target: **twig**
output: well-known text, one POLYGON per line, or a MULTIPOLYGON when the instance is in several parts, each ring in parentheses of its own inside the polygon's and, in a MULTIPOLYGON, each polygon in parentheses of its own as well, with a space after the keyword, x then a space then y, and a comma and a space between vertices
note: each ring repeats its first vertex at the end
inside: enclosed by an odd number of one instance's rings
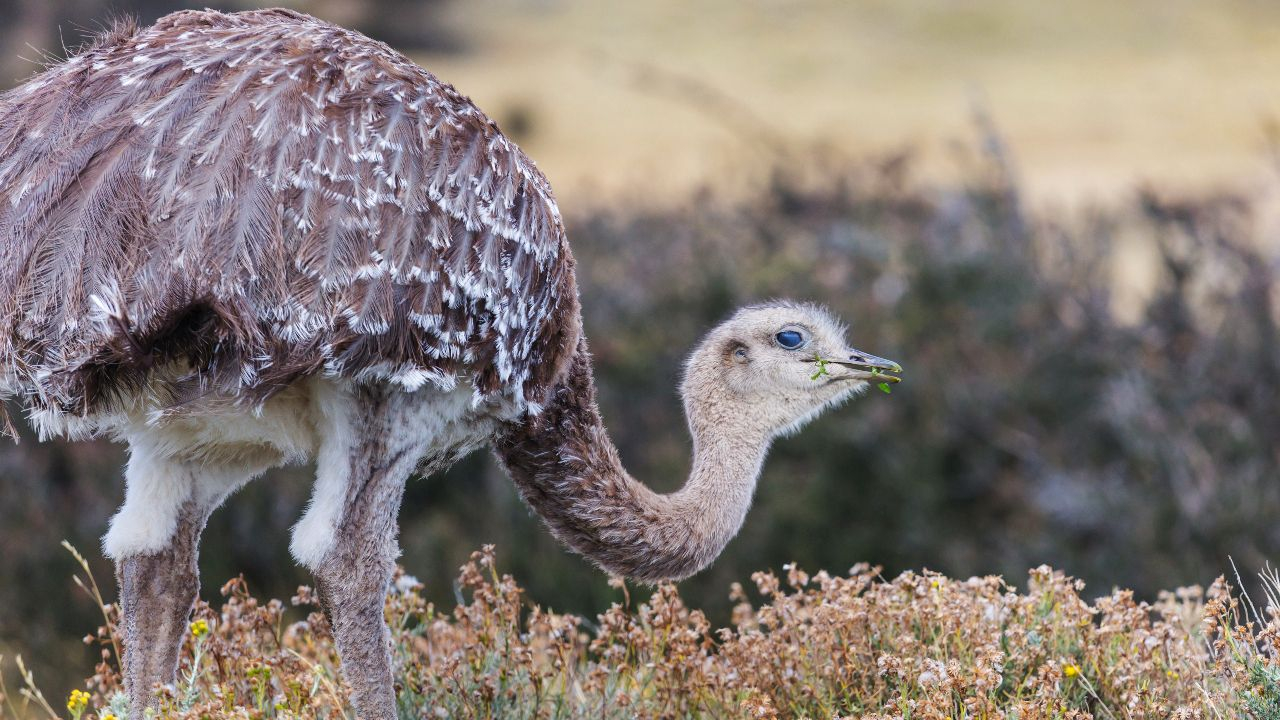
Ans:
POLYGON ((87 561, 69 541, 63 540, 61 544, 77 561, 87 577, 89 582, 87 587, 78 575, 73 576, 74 582, 96 602, 103 616, 108 635, 116 661, 117 669, 120 669, 121 654, 109 610, 110 606, 105 600, 87 561))
POLYGON ((34 703, 39 707, 44 710, 47 715, 54 720, 62 720, 59 716, 51 707, 35 684, 33 674, 26 668, 21 655, 17 655, 16 661, 20 676, 25 686, 19 691, 21 695, 29 701, 34 703))

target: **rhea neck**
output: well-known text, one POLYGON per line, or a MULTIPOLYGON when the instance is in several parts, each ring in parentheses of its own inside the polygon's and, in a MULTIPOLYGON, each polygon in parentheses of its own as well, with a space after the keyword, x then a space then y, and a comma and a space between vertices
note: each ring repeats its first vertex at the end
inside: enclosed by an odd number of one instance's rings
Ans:
POLYGON ((683 389, 686 413, 693 438, 693 457, 690 475, 680 490, 662 495, 632 478, 623 467, 598 413, 589 355, 584 344, 580 345, 566 377, 543 412, 507 426, 493 445, 520 492, 558 538, 611 573, 648 581, 683 578, 700 570, 714 560, 739 529, 749 508, 771 435, 766 426, 739 408, 713 378, 701 378, 695 369, 683 389))
POLYGON ((726 542, 737 532, 750 504, 773 434, 766 425, 760 422, 721 384, 701 378, 695 368, 682 388, 685 412, 693 442, 691 472, 684 486, 669 496, 670 501, 703 510, 708 518, 731 524, 726 542))

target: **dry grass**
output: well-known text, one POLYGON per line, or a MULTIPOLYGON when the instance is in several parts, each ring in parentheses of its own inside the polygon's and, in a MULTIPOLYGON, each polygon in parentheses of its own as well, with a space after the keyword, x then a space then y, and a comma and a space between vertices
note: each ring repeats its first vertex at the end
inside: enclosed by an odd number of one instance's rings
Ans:
MULTIPOLYGON (((877 718, 1272 718, 1280 716, 1280 617, 1269 610, 1263 615, 1219 578, 1207 591, 1195 587, 1162 594, 1154 605, 1136 601, 1128 590, 1089 602, 1081 598, 1083 584, 1043 566, 1031 571, 1024 591, 993 577, 954 580, 927 571, 885 580, 876 569, 860 564, 841 577, 786 567, 784 578, 767 571, 754 574, 756 602, 736 583, 730 591, 735 607, 732 626, 714 631, 702 612, 686 607, 674 585, 659 585, 646 602, 632 605, 627 587, 614 580, 621 600, 593 621, 544 610, 528 601, 512 576, 499 574, 488 546, 462 567, 457 583, 460 603, 448 614, 423 601, 416 580, 400 574, 385 609, 393 636, 401 717, 498 718, 872 717, 877 718)), ((224 585, 221 609, 199 604, 187 639, 177 688, 162 690, 165 718, 352 718, 339 675, 330 629, 309 588, 301 588, 291 604, 310 612, 305 619, 287 623, 285 603, 252 598, 242 579, 224 585)), ((80 720, 125 719, 116 660, 116 606, 105 605, 103 626, 85 641, 103 648, 97 672, 66 703, 71 716, 80 720)), ((59 716, 25 672, 27 687, 2 699, 0 719, 59 716)))

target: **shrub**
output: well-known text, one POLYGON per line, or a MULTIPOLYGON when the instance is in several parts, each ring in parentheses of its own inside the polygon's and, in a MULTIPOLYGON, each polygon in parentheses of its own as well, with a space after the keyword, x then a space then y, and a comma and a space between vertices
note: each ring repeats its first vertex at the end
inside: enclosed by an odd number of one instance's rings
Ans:
MULTIPOLYGON (((1206 591, 1196 586, 1162 594, 1154 604, 1139 602, 1125 589, 1088 603, 1079 596, 1084 584, 1044 566, 1031 570, 1026 589, 1019 591, 996 576, 954 580, 935 573, 904 573, 888 581, 878 569, 859 564, 842 577, 787 567, 783 578, 767 571, 753 574, 758 601, 734 584, 732 625, 715 631, 701 611, 687 607, 673 584, 659 585, 647 601, 632 607, 627 586, 613 580, 622 597, 592 622, 531 604, 512 577, 497 572, 493 548, 487 546, 463 566, 456 585, 461 601, 447 614, 421 598, 421 585, 401 572, 385 607, 392 634, 401 717, 411 718, 937 718, 997 717, 1038 718, 1275 718, 1280 712, 1280 616, 1269 609, 1265 617, 1220 578, 1206 591)), ((291 603, 310 614, 291 622, 281 601, 258 602, 238 578, 224 585, 221 609, 199 603, 182 654, 179 687, 161 691, 165 718, 351 718, 329 627, 309 588, 301 588, 291 603)), ((126 718, 117 670, 116 607, 106 606, 105 623, 88 641, 102 647, 103 663, 67 705, 75 718, 126 718)), ((40 715, 7 695, 0 720, 40 715)), ((26 703, 54 714, 27 675, 26 703)))

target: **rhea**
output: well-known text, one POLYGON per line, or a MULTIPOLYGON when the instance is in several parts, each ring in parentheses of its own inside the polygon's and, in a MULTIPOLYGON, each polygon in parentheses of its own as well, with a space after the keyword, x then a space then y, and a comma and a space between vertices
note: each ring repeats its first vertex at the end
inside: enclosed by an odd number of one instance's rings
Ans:
POLYGON ((42 436, 109 436, 129 444, 124 501, 104 537, 103 552, 115 561, 123 611, 124 679, 133 718, 156 706, 155 687, 174 681, 181 638, 198 591, 197 545, 207 518, 233 491, 273 466, 315 459, 314 496, 292 533, 292 555, 314 573, 359 716, 381 720, 397 713, 384 603, 397 551, 397 513, 407 477, 441 469, 472 450, 489 444, 525 499, 559 539, 607 571, 647 581, 686 577, 709 564, 742 526, 769 443, 874 382, 897 382, 894 363, 848 348, 839 322, 816 306, 780 301, 745 307, 707 335, 688 359, 681 391, 694 445, 691 475, 677 493, 659 495, 626 474, 599 416, 569 245, 548 181, 472 102, 384 45, 299 13, 274 10, 239 13, 180 12, 145 28, 122 24, 84 50, 0 97, 0 396, 20 401, 42 436))

